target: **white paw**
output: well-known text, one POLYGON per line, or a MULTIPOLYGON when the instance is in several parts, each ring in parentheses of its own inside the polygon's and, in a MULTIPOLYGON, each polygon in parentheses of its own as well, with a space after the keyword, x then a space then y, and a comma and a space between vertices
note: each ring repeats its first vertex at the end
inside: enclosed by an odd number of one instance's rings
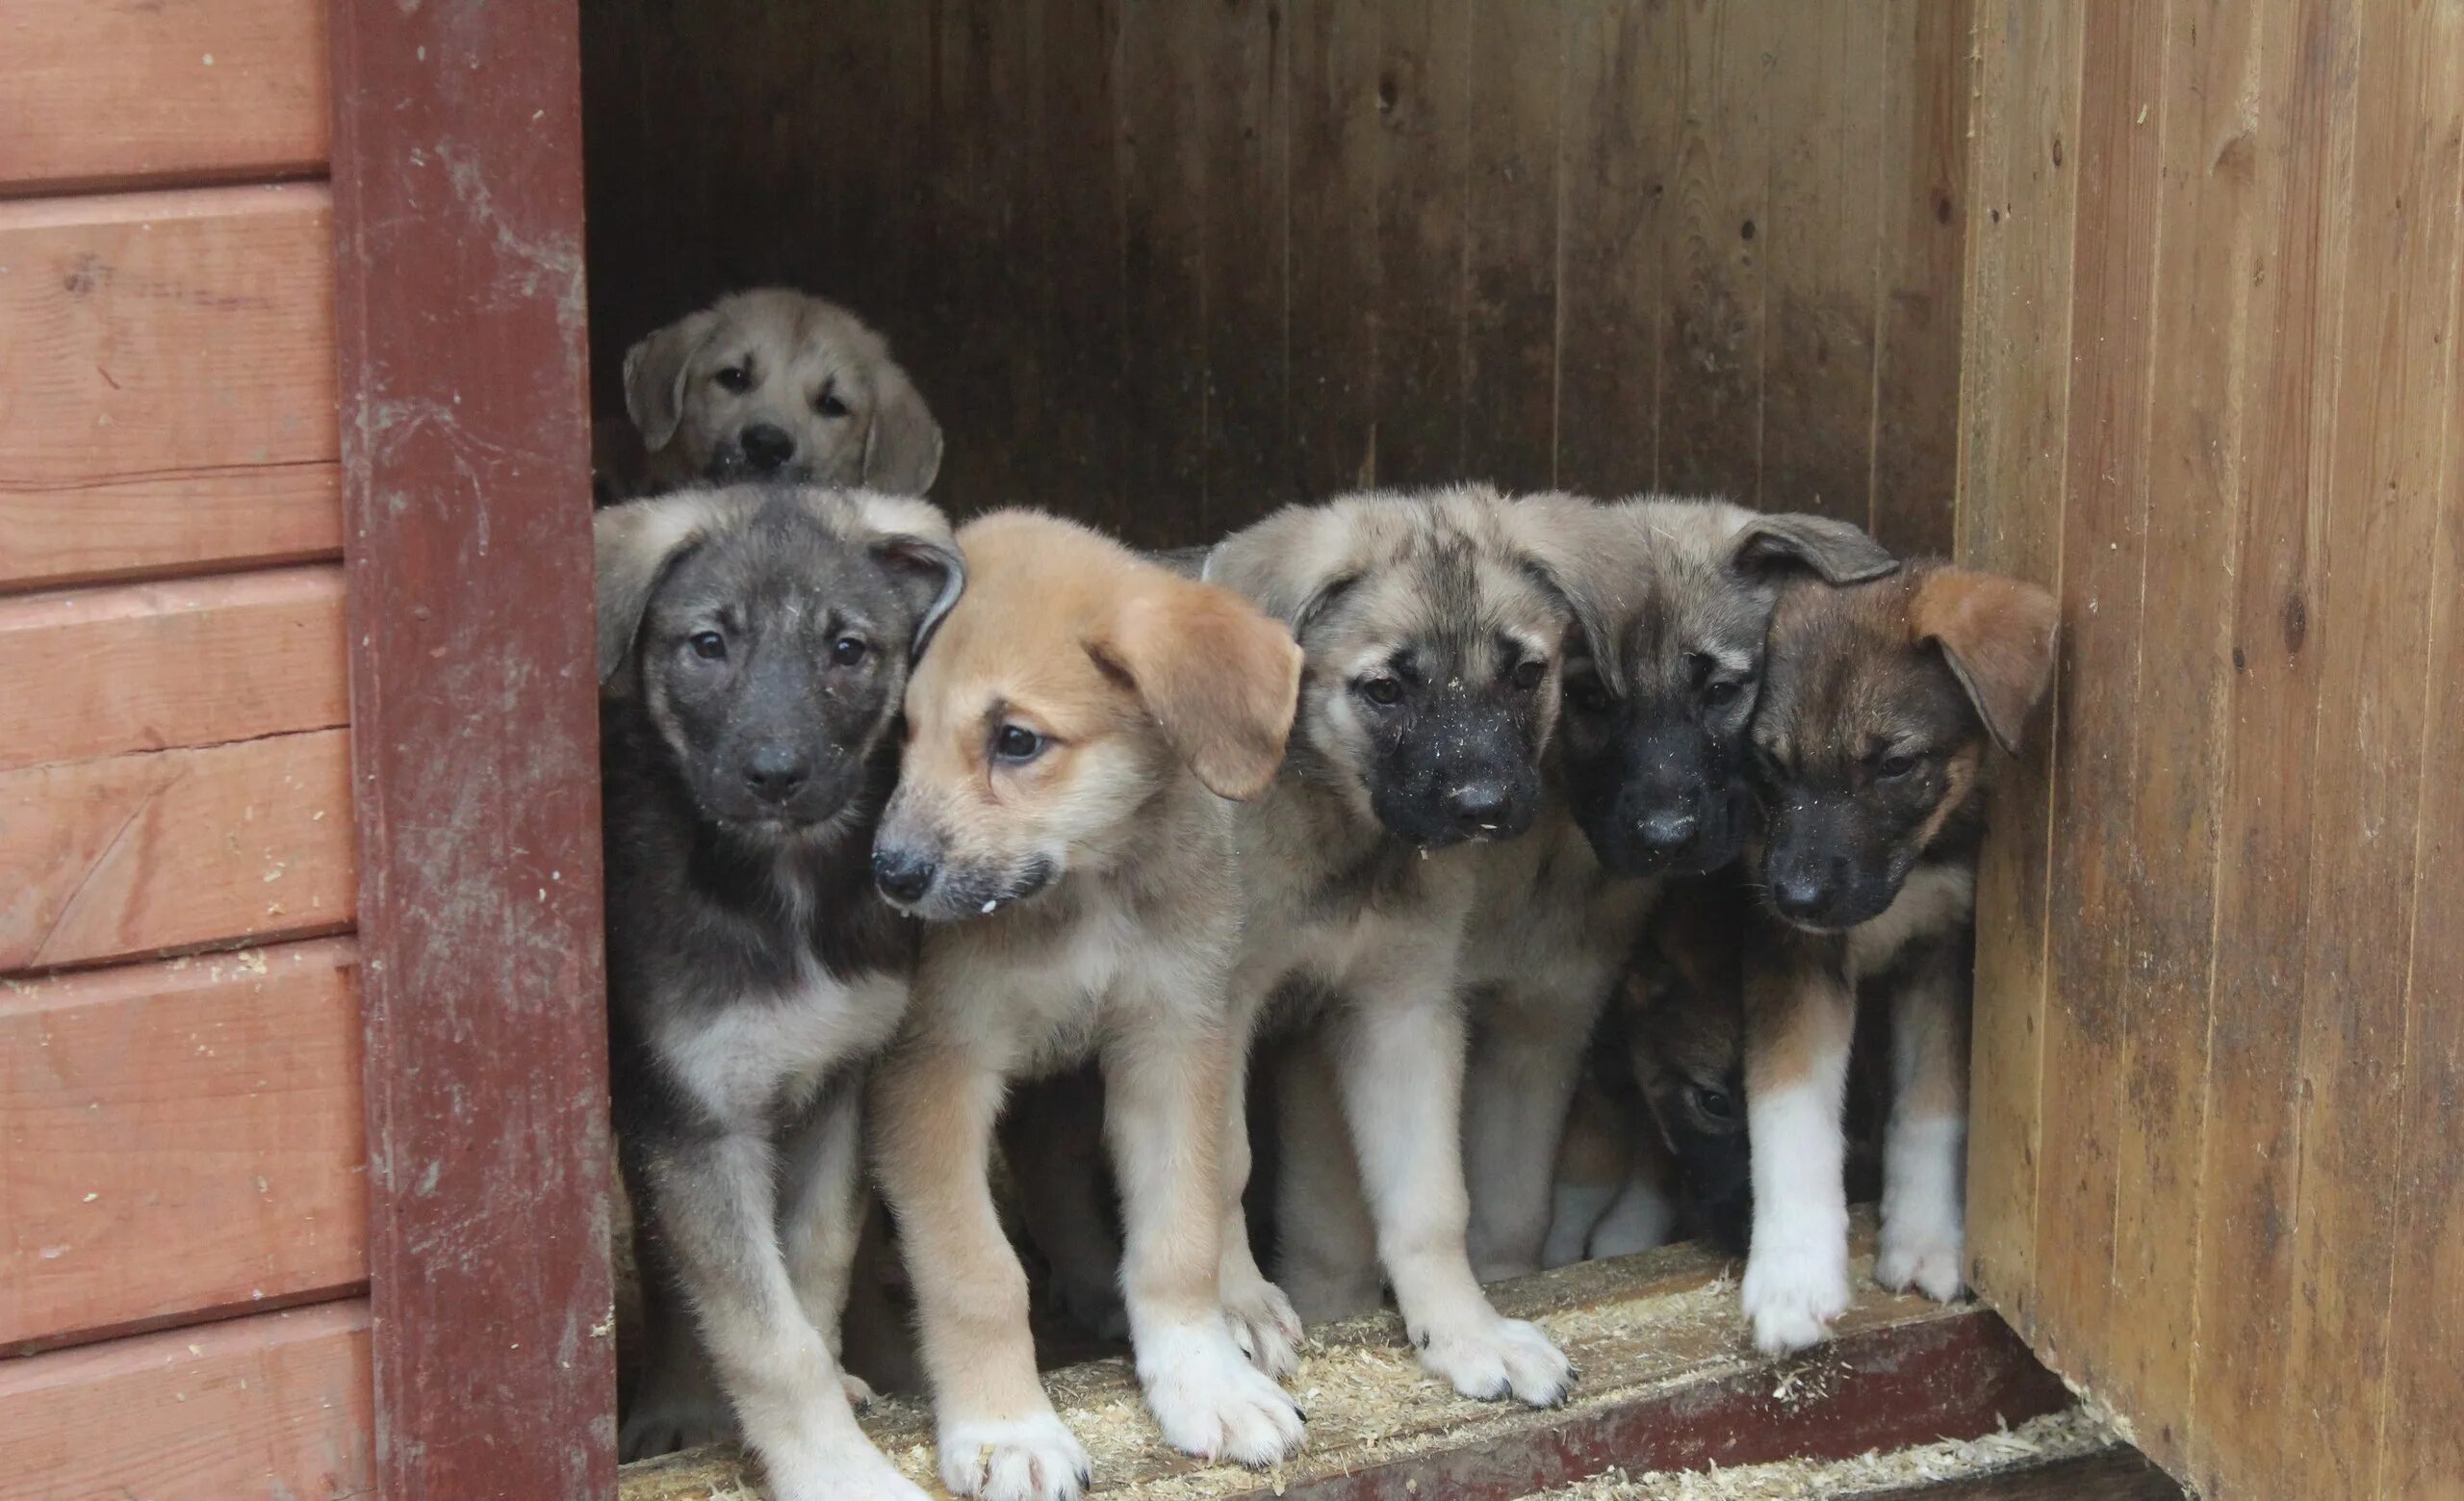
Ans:
POLYGON ((877 1392, 865 1380, 841 1368, 839 1375, 839 1380, 851 1407, 859 1412, 868 1410, 877 1399, 877 1392))
POLYGON ((1091 1462, 1087 1452, 1057 1416, 1047 1411, 1023 1420, 1004 1422, 959 1422, 942 1427, 938 1438, 941 1482, 954 1493, 992 1501, 1076 1501, 1091 1483, 1091 1462))
POLYGON ((1274 1284, 1253 1274, 1237 1287, 1228 1278, 1221 1290, 1225 1321, 1239 1349, 1260 1372, 1278 1382, 1291 1379, 1298 1368, 1297 1349, 1303 1336, 1301 1322, 1291 1302, 1274 1284))
POLYGON ((1882 1229, 1876 1265, 1876 1281, 1887 1289, 1903 1292, 1912 1288, 1938 1302, 1951 1302, 1964 1291, 1964 1238, 1959 1227, 1937 1224, 1908 1224, 1906 1218, 1886 1219, 1882 1229))
POLYGON ((733 1439, 738 1436, 734 1416, 724 1398, 712 1393, 645 1391, 636 1398, 622 1426, 619 1441, 619 1460, 628 1462, 733 1439))
POLYGON ((930 1501, 929 1493, 901 1475, 879 1452, 863 1442, 836 1445, 814 1454, 803 1474, 788 1476, 765 1464, 764 1473, 773 1501, 930 1501))
POLYGON ((1570 1361, 1534 1324, 1491 1315, 1483 1322, 1451 1330, 1413 1333, 1423 1367, 1450 1384, 1460 1394, 1481 1400, 1501 1400, 1510 1395, 1533 1407, 1553 1407, 1563 1401, 1575 1376, 1570 1361))
POLYGON ((1167 1327, 1141 1341, 1137 1364, 1151 1410, 1166 1440, 1178 1449, 1210 1461, 1227 1459, 1254 1468, 1273 1464, 1299 1447, 1305 1436, 1300 1412, 1286 1391, 1245 1359, 1220 1323, 1167 1327))
POLYGON ((1753 1324, 1756 1346, 1765 1354, 1784 1354, 1810 1347, 1827 1337, 1829 1322, 1846 1309, 1851 1301, 1844 1239, 1837 1246, 1787 1242, 1758 1236, 1753 1245, 1743 1284, 1743 1307, 1753 1324))

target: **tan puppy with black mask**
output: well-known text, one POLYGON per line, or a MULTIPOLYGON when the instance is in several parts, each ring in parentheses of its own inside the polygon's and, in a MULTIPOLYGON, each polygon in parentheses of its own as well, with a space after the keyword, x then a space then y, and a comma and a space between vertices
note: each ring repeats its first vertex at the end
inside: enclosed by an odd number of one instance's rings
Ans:
POLYGON ((971 580, 911 683, 903 773, 876 839, 875 880, 886 897, 928 926, 906 1032, 874 1075, 872 1123, 883 1187, 902 1229, 938 1426, 941 1478, 954 1492, 1011 1501, 1075 1497, 1089 1482, 1087 1453, 1057 1417, 1037 1377, 1025 1275, 1003 1233, 987 1180, 991 1137, 1009 1084, 1097 1058, 1126 1235, 1121 1279, 1137 1368, 1163 1436, 1183 1451, 1262 1466, 1286 1457, 1303 1437, 1297 1408, 1237 1344, 1219 1289, 1227 1139, 1251 1016, 1232 1006, 1226 982, 1240 944, 1242 910, 1231 800, 1255 796, 1273 779, 1291 725, 1301 657, 1288 630, 1229 591, 1169 573, 1086 529, 1046 516, 1008 511, 979 519, 959 533, 971 580))

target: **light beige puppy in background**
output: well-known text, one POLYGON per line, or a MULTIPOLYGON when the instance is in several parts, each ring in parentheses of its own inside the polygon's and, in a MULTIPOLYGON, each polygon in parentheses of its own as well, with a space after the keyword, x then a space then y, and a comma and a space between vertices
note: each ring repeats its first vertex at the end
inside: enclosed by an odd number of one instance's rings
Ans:
POLYGON ((595 459, 609 499, 662 492, 692 482, 774 478, 921 497, 937 476, 943 446, 941 429, 882 336, 842 306, 792 289, 767 288, 732 293, 638 341, 624 357, 624 385, 630 433, 604 423, 594 436, 595 459))
POLYGON ((994 1129, 1009 1085, 1097 1058, 1125 1233, 1121 1281, 1137 1369, 1163 1436, 1182 1451, 1264 1466, 1295 1451, 1303 1436, 1298 1409, 1236 1343, 1219 1283, 1229 1152, 1246 1149, 1227 1138, 1251 1017, 1233 1008, 1227 985, 1243 921, 1231 800, 1256 796, 1275 776, 1292 720, 1301 656, 1289 632, 1233 593, 1168 572, 1087 529, 1047 516, 1009 511, 979 519, 959 533, 970 582, 911 682, 902 776, 876 839, 875 882, 895 905, 929 921, 907 1030, 873 1077, 873 1126, 881 1181, 902 1230, 938 1431, 941 1478, 956 1493, 1012 1501, 1076 1497, 1090 1482, 1087 1452, 1057 1416, 1038 1378, 1024 1273, 1000 1226, 987 1175, 994 1129))

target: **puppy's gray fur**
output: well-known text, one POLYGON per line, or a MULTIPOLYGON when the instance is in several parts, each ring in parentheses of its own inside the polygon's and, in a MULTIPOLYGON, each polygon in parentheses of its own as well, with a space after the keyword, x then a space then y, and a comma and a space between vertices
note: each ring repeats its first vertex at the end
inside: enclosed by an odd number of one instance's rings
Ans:
POLYGON ((938 471, 943 446, 941 429, 882 336, 841 306, 799 291, 768 288, 734 293, 645 337, 629 349, 624 362, 625 401, 638 450, 605 434, 595 444, 607 486, 616 497, 660 492, 692 483, 764 478, 919 496, 928 492, 938 471))
POLYGON ((913 948, 912 928, 871 894, 866 861, 874 817, 895 773, 891 737, 911 658, 959 593, 962 570, 941 515, 924 503, 871 494, 741 487, 630 502, 597 517, 613 1096, 621 1156, 638 1221, 649 1359, 621 1443, 629 1458, 720 1436, 732 1410, 780 1498, 916 1497, 857 1429, 836 1360, 839 1321, 858 1236, 860 1059, 887 1040, 905 1007, 913 948))

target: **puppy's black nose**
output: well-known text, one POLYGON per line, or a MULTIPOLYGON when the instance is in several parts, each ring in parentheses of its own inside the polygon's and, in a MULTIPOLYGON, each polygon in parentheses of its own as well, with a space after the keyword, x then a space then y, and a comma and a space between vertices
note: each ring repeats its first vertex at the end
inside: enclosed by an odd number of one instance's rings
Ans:
POLYGON ((937 873, 937 860, 930 854, 919 850, 892 847, 878 847, 873 854, 872 865, 875 883, 884 895, 895 901, 911 903, 921 898, 931 887, 937 873))
POLYGON ((1784 917, 1800 921, 1817 920, 1835 906, 1846 886, 1844 863, 1833 862, 1828 867, 1814 866, 1771 873, 1770 888, 1772 902, 1784 917))
POLYGON ((1670 858, 1681 852, 1694 841, 1701 824, 1694 812, 1660 810, 1647 815, 1637 826, 1637 836, 1644 848, 1656 857, 1670 858))
POLYGON ((766 802, 783 803, 792 797, 808 780, 810 769, 809 761, 793 745, 774 744, 756 747, 743 763, 743 776, 747 787, 756 796, 766 802))
POLYGON ((795 439, 783 428, 767 424, 756 424, 746 427, 739 434, 739 446, 749 467, 758 472, 767 473, 780 469, 794 455, 795 439))
POLYGON ((1443 803, 1449 815, 1465 833, 1474 835, 1499 830, 1506 820, 1510 803, 1510 793, 1502 782, 1478 780, 1454 786, 1444 794, 1443 803))

